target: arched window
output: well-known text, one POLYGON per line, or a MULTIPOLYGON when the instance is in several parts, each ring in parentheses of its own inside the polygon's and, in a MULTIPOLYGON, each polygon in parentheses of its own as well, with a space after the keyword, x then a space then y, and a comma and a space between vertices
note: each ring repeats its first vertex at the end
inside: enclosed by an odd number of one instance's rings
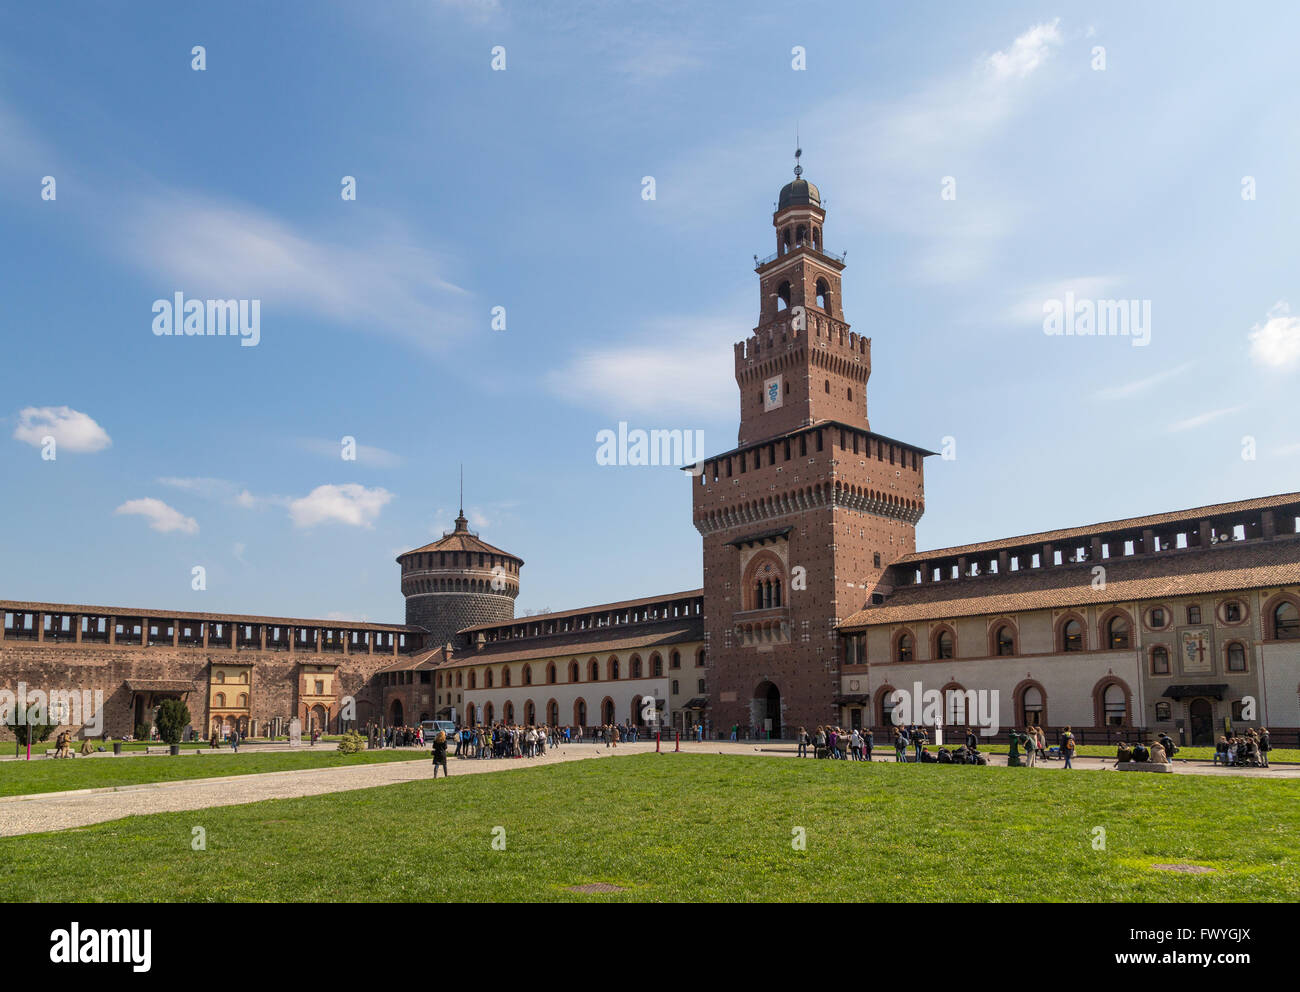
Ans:
POLYGON ((580 681, 580 667, 578 662, 575 660, 571 662, 570 667, 569 681, 572 683, 576 683, 580 681))
POLYGON ((652 677, 663 677, 663 662, 661 656, 657 654, 653 654, 651 658, 651 673, 652 677))
POLYGON ((1106 631, 1108 649, 1127 649, 1130 645, 1130 627, 1128 618, 1118 615, 1113 617, 1107 622, 1106 631))
POLYGON ((913 659, 914 651, 914 644, 912 634, 905 632, 898 637, 897 643, 896 658, 898 662, 909 662, 913 659))
POLYGON ((485 712, 485 722, 488 726, 492 726, 494 723, 494 707, 492 703, 488 702, 485 707, 484 714, 485 712))
POLYGON ((1105 689, 1103 700, 1103 713, 1106 726, 1122 726, 1127 724, 1127 707, 1123 687, 1113 683, 1105 689))
POLYGON ((576 722, 579 727, 585 727, 587 723, 587 706, 584 699, 578 699, 575 704, 575 718, 576 722))
POLYGON ((617 657, 611 657, 608 662, 608 670, 610 680, 617 680, 620 676, 620 664, 617 657))
POLYGON ((525 665, 522 670, 523 680, 523 685, 532 685, 531 665, 525 665))
POLYGON ((219 707, 225 707, 226 703, 226 698, 223 692, 215 695, 214 706, 219 707))
POLYGON ((787 280, 778 286, 776 291, 777 299, 777 311, 788 309, 791 303, 791 296, 792 292, 791 285, 787 280))
POLYGON ((897 703, 894 690, 887 688, 881 695, 881 700, 880 704, 882 725, 888 727, 893 725, 893 720, 892 715, 897 703))
POLYGON ((995 634, 995 652, 997 656, 1011 656, 1015 654, 1015 644, 1014 635, 1012 629, 1009 625, 1002 625, 997 630, 995 634))
POLYGON ((1031 685, 1026 688, 1022 696, 1022 719, 1025 725, 1040 726, 1044 715, 1044 702, 1042 690, 1036 686, 1031 685))
POLYGON ((950 659, 954 657, 954 644, 952 632, 946 628, 941 628, 935 638, 935 652, 934 657, 937 659, 950 659))
POLYGON ((680 669, 681 665, 680 660, 680 653, 674 650, 670 655, 670 668, 675 669, 680 669))
POLYGON ((826 312, 830 313, 830 289, 826 280, 820 277, 816 283, 816 301, 819 308, 826 312))
POLYGON ((594 682, 599 681, 599 668, 597 659, 593 658, 589 660, 588 670, 589 668, 589 681, 594 682))
POLYGON ((642 663, 639 656, 633 656, 630 662, 630 678, 634 679, 638 679, 642 677, 642 663))
POLYGON ((1246 654, 1245 647, 1239 642, 1234 641, 1227 645, 1227 670, 1230 672, 1242 672, 1246 671, 1246 654))
POLYGON ((1274 636, 1278 639, 1293 639, 1300 638, 1300 613, 1295 604, 1289 601, 1284 601, 1277 606, 1273 613, 1274 636))
POLYGON ((1156 645, 1152 651, 1152 675, 1162 675, 1169 674, 1170 668, 1170 663, 1169 654, 1167 648, 1162 645, 1156 645))
POLYGON ((501 683, 503 687, 510 687, 512 684, 512 680, 510 668, 507 666, 503 666, 502 673, 502 679, 501 683))
POLYGON ((549 663, 547 671, 547 680, 548 684, 555 684, 557 680, 557 673, 555 663, 549 663))
POLYGON ((476 689, 477 677, 475 671, 471 670, 469 674, 469 683, 468 688, 472 690, 476 689))
POLYGON ((490 668, 485 670, 485 688, 493 688, 494 682, 494 678, 492 670, 490 668))
POLYGON ((1061 635, 1062 641, 1061 650, 1066 652, 1083 651, 1083 636, 1082 625, 1077 619, 1071 618, 1061 627, 1061 635))
POLYGON ((224 671, 218 671, 217 675, 216 680, 218 684, 224 684, 226 680, 226 675, 224 671))
POLYGON ((248 698, 247 694, 239 694, 237 702, 237 706, 240 708, 246 708, 248 705, 248 698))
POLYGON ((512 702, 506 701, 504 705, 503 713, 505 724, 514 724, 514 711, 512 702))

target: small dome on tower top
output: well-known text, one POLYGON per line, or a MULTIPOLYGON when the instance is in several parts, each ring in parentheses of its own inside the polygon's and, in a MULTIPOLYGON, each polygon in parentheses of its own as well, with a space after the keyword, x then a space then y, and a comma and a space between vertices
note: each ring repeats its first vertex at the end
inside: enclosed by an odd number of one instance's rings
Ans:
POLYGON ((788 207, 810 205, 819 208, 821 204, 819 191, 817 187, 808 181, 798 178, 784 186, 779 193, 778 211, 788 207))

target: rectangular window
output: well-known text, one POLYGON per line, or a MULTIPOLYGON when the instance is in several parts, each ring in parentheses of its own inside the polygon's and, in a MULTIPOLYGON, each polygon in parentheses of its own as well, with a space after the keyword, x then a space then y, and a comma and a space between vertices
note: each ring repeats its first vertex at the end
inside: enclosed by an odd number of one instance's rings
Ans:
POLYGON ((1189 606, 1187 609, 1187 620, 1188 624, 1201 624, 1201 608, 1198 606, 1189 606))

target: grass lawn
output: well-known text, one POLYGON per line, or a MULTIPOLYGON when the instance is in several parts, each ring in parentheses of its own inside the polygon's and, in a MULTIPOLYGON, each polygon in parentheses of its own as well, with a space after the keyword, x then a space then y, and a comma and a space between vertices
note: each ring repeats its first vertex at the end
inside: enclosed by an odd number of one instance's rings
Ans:
POLYGON ((428 758, 424 752, 386 750, 366 751, 353 755, 343 755, 333 748, 325 750, 318 748, 312 751, 233 754, 229 751, 199 755, 114 758, 39 760, 0 763, 0 797, 80 789, 340 766, 345 765, 428 758))
MULTIPOLYGON (((1187 746, 1179 748, 1175 760, 1213 761, 1214 748, 1205 746, 1187 746)), ((1081 745, 1076 748, 1076 757, 1096 757, 1116 759, 1116 745, 1081 745)), ((1300 762, 1300 749, 1276 749, 1269 752, 1270 764, 1300 762)), ((1004 743, 986 744, 981 742, 980 751, 996 754, 1007 754, 1010 745, 1004 743)), ((962 743, 962 739, 954 742, 946 742, 944 747, 949 747, 962 743)), ((892 755, 892 743, 888 749, 892 755)), ((877 754, 881 748, 876 747, 877 754)))
POLYGON ((0 838, 0 862, 23 867, 0 876, 0 899, 7 901, 270 900, 302 901, 549 900, 1119 901, 1300 901, 1300 781, 1133 775, 1103 772, 1029 773, 1015 769, 799 761, 770 757, 644 754, 426 781, 329 795, 141 817, 56 833, 0 838), (626 886, 627 892, 594 896, 571 893, 566 887, 593 881, 626 886), (1152 870, 1153 864, 1190 863, 1218 869, 1205 875, 1152 870), (207 851, 191 850, 192 827, 206 828, 207 851), (806 830, 806 851, 791 849, 795 828, 806 830), (1105 828, 1105 850, 1094 850, 1094 827, 1105 828), (491 846, 497 826, 505 827, 505 850, 491 846), (147 866, 151 883, 141 887, 140 872, 147 866))

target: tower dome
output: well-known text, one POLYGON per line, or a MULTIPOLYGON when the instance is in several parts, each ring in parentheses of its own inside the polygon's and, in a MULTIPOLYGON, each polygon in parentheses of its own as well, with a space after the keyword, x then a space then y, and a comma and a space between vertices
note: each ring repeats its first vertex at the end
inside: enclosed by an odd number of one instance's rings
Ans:
POLYGON ((820 207, 821 203, 819 191, 815 185, 801 178, 797 178, 783 187, 780 192, 778 204, 778 210, 783 210, 789 207, 798 206, 809 206, 820 207))
POLYGON ((406 623, 429 631, 427 643, 438 645, 452 642, 457 631, 473 625, 508 621, 514 618, 514 605, 519 589, 519 570, 524 563, 521 558, 489 544, 470 531, 462 509, 453 530, 445 533, 438 541, 399 555, 396 560, 401 567, 401 587, 406 603, 406 623))

